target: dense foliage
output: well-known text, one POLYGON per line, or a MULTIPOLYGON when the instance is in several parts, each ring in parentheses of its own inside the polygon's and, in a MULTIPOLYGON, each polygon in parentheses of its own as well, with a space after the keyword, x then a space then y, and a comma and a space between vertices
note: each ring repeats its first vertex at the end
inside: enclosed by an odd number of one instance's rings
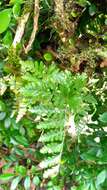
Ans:
POLYGON ((107 153, 106 149, 107 143, 107 99, 106 95, 107 91, 107 30, 107 1, 93 0, 25 0, 0 0, 0 190, 36 190, 107 190, 107 153))

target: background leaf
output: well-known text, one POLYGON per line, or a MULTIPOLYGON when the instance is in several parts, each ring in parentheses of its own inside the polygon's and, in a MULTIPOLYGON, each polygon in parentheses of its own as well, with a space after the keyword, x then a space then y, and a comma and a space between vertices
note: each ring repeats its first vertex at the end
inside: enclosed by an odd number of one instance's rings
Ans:
POLYGON ((15 190, 17 187, 21 179, 19 176, 13 179, 11 185, 10 190, 15 190))
POLYGON ((24 186, 25 190, 30 190, 30 185, 31 181, 30 183, 30 178, 31 177, 27 176, 24 181, 24 186))
POLYGON ((107 177, 107 171, 105 170, 104 170, 100 172, 97 177, 96 182, 96 187, 98 188, 99 185, 103 184, 105 180, 107 177))
POLYGON ((99 120, 104 123, 107 123, 107 112, 103 113, 103 114, 99 116, 99 120))

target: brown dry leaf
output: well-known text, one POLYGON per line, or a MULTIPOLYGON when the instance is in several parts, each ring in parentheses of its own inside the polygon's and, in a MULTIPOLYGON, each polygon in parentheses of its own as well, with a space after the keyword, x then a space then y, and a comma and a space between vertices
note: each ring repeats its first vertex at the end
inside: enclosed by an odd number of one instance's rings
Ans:
POLYGON ((6 163, 6 161, 5 160, 1 160, 0 163, 0 168, 2 168, 6 163))
POLYGON ((36 190, 36 186, 32 183, 31 184, 31 190, 36 190))
POLYGON ((6 173, 14 173, 14 168, 12 167, 4 170, 3 171, 4 175, 6 173))
POLYGON ((71 66, 73 67, 71 68, 72 72, 76 72, 75 73, 79 72, 80 67, 79 67, 78 63, 76 66, 76 64, 71 66))
POLYGON ((106 59, 102 61, 100 65, 101 68, 107 67, 107 59, 106 59))

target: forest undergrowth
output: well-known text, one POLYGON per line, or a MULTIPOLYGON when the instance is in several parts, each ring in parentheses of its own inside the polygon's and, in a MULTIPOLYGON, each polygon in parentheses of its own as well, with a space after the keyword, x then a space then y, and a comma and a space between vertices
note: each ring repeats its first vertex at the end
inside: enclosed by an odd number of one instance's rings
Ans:
POLYGON ((15 0, 0 0, 0 190, 107 190, 107 153, 106 149, 107 143, 107 1, 95 0, 15 0))

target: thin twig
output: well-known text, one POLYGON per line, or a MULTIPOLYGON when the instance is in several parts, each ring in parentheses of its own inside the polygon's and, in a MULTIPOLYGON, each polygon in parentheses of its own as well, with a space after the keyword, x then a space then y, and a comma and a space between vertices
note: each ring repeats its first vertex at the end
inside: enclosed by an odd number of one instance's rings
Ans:
POLYGON ((25 48, 25 53, 27 54, 30 50, 35 39, 36 34, 38 29, 38 25, 39 11, 39 0, 35 0, 34 11, 34 19, 33 30, 30 37, 28 44, 25 48))

